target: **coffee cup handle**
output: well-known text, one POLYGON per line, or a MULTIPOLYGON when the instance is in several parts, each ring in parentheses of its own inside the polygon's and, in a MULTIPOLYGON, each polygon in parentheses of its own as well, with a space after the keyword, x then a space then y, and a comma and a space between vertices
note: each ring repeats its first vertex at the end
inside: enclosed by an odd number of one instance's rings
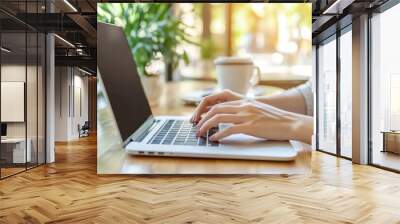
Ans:
POLYGON ((254 66, 253 68, 255 71, 255 72, 250 80, 250 83, 251 87, 255 87, 259 82, 261 79, 261 71, 259 67, 258 66, 254 66))

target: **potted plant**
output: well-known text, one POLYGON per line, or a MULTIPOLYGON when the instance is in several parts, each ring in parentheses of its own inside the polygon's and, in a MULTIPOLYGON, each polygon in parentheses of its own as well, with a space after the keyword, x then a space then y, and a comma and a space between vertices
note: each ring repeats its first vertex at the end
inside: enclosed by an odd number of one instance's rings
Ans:
POLYGON ((210 75, 208 74, 213 70, 214 66, 213 61, 216 57, 217 56, 218 48, 214 41, 214 40, 209 37, 210 38, 204 39, 201 42, 200 50, 202 61, 203 70, 206 74, 210 75))
MULTIPOLYGON (((193 44, 185 30, 187 26, 182 21, 179 15, 174 15, 171 4, 165 3, 121 3, 117 4, 103 3, 99 3, 98 16, 98 21, 114 24, 122 26, 126 35, 134 57, 137 66, 145 86, 146 94, 150 95, 151 92, 161 88, 154 88, 154 84, 149 84, 146 88, 146 82, 155 78, 159 79, 159 74, 154 74, 154 72, 150 72, 149 67, 156 61, 163 61, 165 77, 167 81, 171 81, 175 70, 182 60, 187 64, 189 63, 189 58, 185 50, 179 49, 179 45, 185 42, 193 44)), ((149 82, 154 83, 154 81, 149 82)))

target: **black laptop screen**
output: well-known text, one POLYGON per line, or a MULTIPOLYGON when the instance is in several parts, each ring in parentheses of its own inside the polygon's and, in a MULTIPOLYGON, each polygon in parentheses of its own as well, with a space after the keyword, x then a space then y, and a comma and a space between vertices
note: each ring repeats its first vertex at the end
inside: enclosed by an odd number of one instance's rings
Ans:
POLYGON ((144 92, 141 83, 135 63, 126 38, 121 27, 102 23, 97 23, 97 62, 100 75, 112 109, 123 141, 127 140, 149 117, 152 113, 144 92))

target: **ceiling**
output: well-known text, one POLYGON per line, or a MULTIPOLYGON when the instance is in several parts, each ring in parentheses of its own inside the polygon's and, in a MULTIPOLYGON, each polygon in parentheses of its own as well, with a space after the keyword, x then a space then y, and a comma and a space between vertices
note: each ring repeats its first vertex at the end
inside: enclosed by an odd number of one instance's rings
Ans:
MULTIPOLYGON (((96 2, 122 2, 117 0, 36 0, 32 1, 20 0, 1 0, 0 5, 0 19, 2 32, 7 34, 3 35, 8 41, 15 42, 13 48, 18 49, 25 49, 17 46, 24 46, 23 36, 26 29, 29 31, 48 32, 55 32, 60 38, 55 38, 56 52, 56 65, 80 66, 94 73, 96 72, 96 26, 97 22, 96 7, 96 2)), ((300 3, 307 2, 312 3, 313 42, 317 41, 327 35, 329 35, 329 29, 336 25, 339 20, 343 21, 346 16, 351 24, 351 17, 375 8, 386 2, 388 0, 290 0, 270 0, 267 2, 283 2, 300 3)), ((33 45, 28 45, 28 53, 33 45)), ((332 28, 330 32, 336 32, 332 28)))
POLYGON ((46 0, 36 0, 32 1, 20 0, 0 0, 0 21, 2 33, 2 45, 13 51, 3 57, 6 59, 16 61, 28 53, 26 57, 31 58, 31 54, 35 55, 37 44, 30 43, 31 39, 38 33, 51 32, 56 34, 55 43, 56 65, 69 66, 78 66, 94 74, 96 73, 96 26, 97 22, 96 13, 96 1, 92 0, 46 0), (28 46, 25 42, 25 32, 28 32, 27 38, 28 46), (30 32, 35 33, 35 35, 29 35, 30 32))
POLYGON ((352 23, 353 17, 357 17, 361 14, 371 12, 375 12, 377 8, 378 8, 390 0, 312 0, 313 6, 312 32, 313 38, 313 45, 328 37, 335 33, 339 29, 341 29, 352 23))

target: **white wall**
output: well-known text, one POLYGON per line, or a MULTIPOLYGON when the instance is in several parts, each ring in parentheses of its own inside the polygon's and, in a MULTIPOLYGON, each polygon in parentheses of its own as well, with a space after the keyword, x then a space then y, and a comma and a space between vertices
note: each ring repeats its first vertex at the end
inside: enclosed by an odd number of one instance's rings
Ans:
POLYGON ((79 137, 78 129, 78 125, 83 125, 88 119, 88 78, 81 72, 75 68, 67 67, 56 67, 56 80, 55 103, 55 141, 68 141, 76 139, 79 137))
MULTIPOLYGON (((18 81, 25 82, 25 76, 26 72, 25 69, 26 69, 24 64, 24 66, 20 65, 2 65, 1 68, 1 80, 4 81, 18 81)), ((25 137, 25 122, 13 122, 11 123, 7 123, 7 137, 25 137)), ((7 108, 1 108, 3 110, 7 108)))
MULTIPOLYGON (((73 118, 71 121, 71 125, 72 129, 71 132, 71 136, 73 136, 73 138, 77 138, 79 134, 78 131, 78 124, 83 125, 85 121, 88 121, 88 79, 85 75, 85 77, 81 76, 82 73, 79 72, 79 75, 74 74, 74 79, 73 86, 74 84, 73 92, 74 96, 73 97, 74 101, 73 103, 74 107, 72 108, 72 112, 73 118)), ((76 69, 75 72, 77 71, 76 69)))
MULTIPOLYGON (((25 64, 3 64, 1 67, 1 82, 24 82, 26 85, 26 105, 22 109, 24 114, 26 111, 27 120, 22 122, 7 122, 7 137, 12 138, 24 138, 25 134, 29 140, 30 147, 32 151, 33 162, 36 162, 36 158, 38 158, 40 163, 45 163, 44 158, 45 142, 44 136, 45 132, 44 127, 45 123, 44 116, 44 85, 43 81, 44 75, 40 66, 38 67, 28 65, 26 68, 25 64)), ((11 108, 1 108, 1 110, 6 110, 11 108)), ((1 97, 7 97, 6 95, 1 97)))
MULTIPOLYGON (((1 81, 6 82, 18 81, 19 82, 26 82, 25 78, 26 74, 26 68, 27 70, 27 74, 29 87, 35 86, 35 88, 27 88, 27 102, 30 107, 27 112, 28 128, 32 127, 32 130, 36 130, 36 123, 37 117, 36 113, 31 112, 36 111, 36 80, 32 76, 36 76, 36 67, 32 66, 28 66, 27 68, 23 65, 7 64, 9 65, 1 65, 1 81)), ((7 122, 7 137, 25 137, 25 122, 7 122)), ((6 110, 6 108, 2 108, 2 110, 6 110)), ((28 137, 30 132, 28 129, 28 137)))
POLYGON ((56 67, 55 70, 55 141, 68 141, 68 115, 69 117, 68 110, 69 107, 68 102, 69 98, 68 94, 69 82, 69 78, 68 74, 70 69, 66 67, 56 67))

